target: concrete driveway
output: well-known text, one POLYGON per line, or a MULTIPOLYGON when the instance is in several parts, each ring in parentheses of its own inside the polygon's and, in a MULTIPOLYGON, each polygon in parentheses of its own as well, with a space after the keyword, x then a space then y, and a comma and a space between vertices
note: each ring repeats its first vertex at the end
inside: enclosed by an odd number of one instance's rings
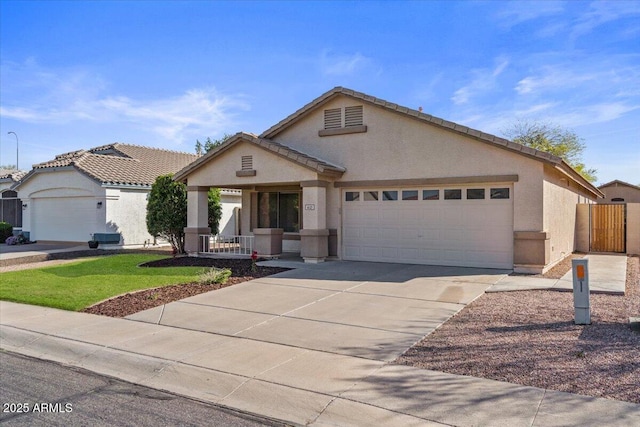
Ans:
POLYGON ((392 361, 421 338, 430 333, 508 273, 500 270, 358 262, 328 262, 323 264, 292 270, 186 299, 132 315, 128 319, 150 323, 243 338, 254 341, 278 344, 297 348, 382 361, 392 361))
MULTIPOLYGON (((28 252, 39 252, 58 251, 81 246, 81 244, 77 242, 52 242, 50 243, 37 243, 18 245, 12 245, 0 244, 0 254, 22 254, 28 252)), ((82 247, 87 248, 86 244, 82 247)))

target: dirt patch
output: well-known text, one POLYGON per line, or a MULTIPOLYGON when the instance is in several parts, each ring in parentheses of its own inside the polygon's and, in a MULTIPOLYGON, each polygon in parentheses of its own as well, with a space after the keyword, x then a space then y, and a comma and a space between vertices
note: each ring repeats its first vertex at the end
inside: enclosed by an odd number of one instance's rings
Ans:
POLYGON ((183 257, 162 259, 144 264, 143 267, 153 268, 194 266, 206 268, 210 267, 225 268, 231 269, 232 275, 225 284, 204 285, 197 283, 191 283, 167 286, 129 293, 108 300, 82 310, 83 312, 114 317, 124 317, 145 310, 202 293, 211 291, 234 285, 254 279, 267 276, 288 270, 284 268, 266 267, 257 267, 252 269, 251 260, 241 259, 222 259, 183 257))
POLYGON ((430 335, 408 350, 395 363, 456 374, 485 378, 573 393, 640 403, 638 388, 640 381, 640 333, 631 331, 628 317, 640 315, 640 258, 627 257, 626 296, 591 294, 591 325, 574 325, 573 294, 553 291, 522 291, 485 294, 472 303, 430 335))

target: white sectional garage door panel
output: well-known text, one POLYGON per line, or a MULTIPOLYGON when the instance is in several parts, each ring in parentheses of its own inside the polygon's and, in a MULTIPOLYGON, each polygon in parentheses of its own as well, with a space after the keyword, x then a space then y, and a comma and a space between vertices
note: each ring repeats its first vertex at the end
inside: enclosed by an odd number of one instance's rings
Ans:
MULTIPOLYGON (((360 199, 356 201, 345 201, 345 194, 342 195, 343 217, 343 258, 353 260, 500 268, 513 268, 513 211, 511 199, 489 199, 490 188, 486 187, 486 200, 466 200, 464 188, 461 200, 442 200, 442 190, 439 200, 420 200, 366 201, 361 199, 365 191, 360 191, 360 199)), ((400 200, 402 191, 398 190, 400 200)))
POLYGON ((63 197, 61 198, 43 198, 33 199, 34 218, 32 238, 39 240, 52 241, 86 242, 91 238, 90 234, 96 232, 96 225, 97 211, 95 197, 63 197))

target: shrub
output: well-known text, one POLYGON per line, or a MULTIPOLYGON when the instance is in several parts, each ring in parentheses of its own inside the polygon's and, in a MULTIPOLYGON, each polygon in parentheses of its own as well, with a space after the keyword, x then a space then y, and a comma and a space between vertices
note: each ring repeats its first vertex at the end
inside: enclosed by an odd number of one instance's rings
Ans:
POLYGON ((222 284, 226 283, 232 272, 231 270, 226 268, 222 269, 213 267, 211 269, 203 271, 199 276, 198 283, 210 285, 211 284, 222 284))
POLYGON ((12 225, 6 222, 0 222, 0 241, 4 241, 9 237, 13 235, 13 229, 12 225))

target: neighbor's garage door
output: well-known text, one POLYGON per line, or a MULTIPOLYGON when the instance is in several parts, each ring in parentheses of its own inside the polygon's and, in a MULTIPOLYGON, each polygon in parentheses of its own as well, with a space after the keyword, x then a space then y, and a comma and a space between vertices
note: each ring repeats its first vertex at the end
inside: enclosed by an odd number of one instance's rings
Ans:
POLYGON ((512 189, 508 185, 481 185, 467 187, 353 189, 345 190, 342 195, 343 217, 343 259, 354 260, 498 268, 513 269, 513 222, 512 189))
POLYGON ((64 197, 62 198, 42 198, 32 199, 33 218, 31 234, 31 239, 50 241, 86 242, 91 239, 90 234, 96 232, 96 220, 97 210, 95 198, 91 197, 64 197))

